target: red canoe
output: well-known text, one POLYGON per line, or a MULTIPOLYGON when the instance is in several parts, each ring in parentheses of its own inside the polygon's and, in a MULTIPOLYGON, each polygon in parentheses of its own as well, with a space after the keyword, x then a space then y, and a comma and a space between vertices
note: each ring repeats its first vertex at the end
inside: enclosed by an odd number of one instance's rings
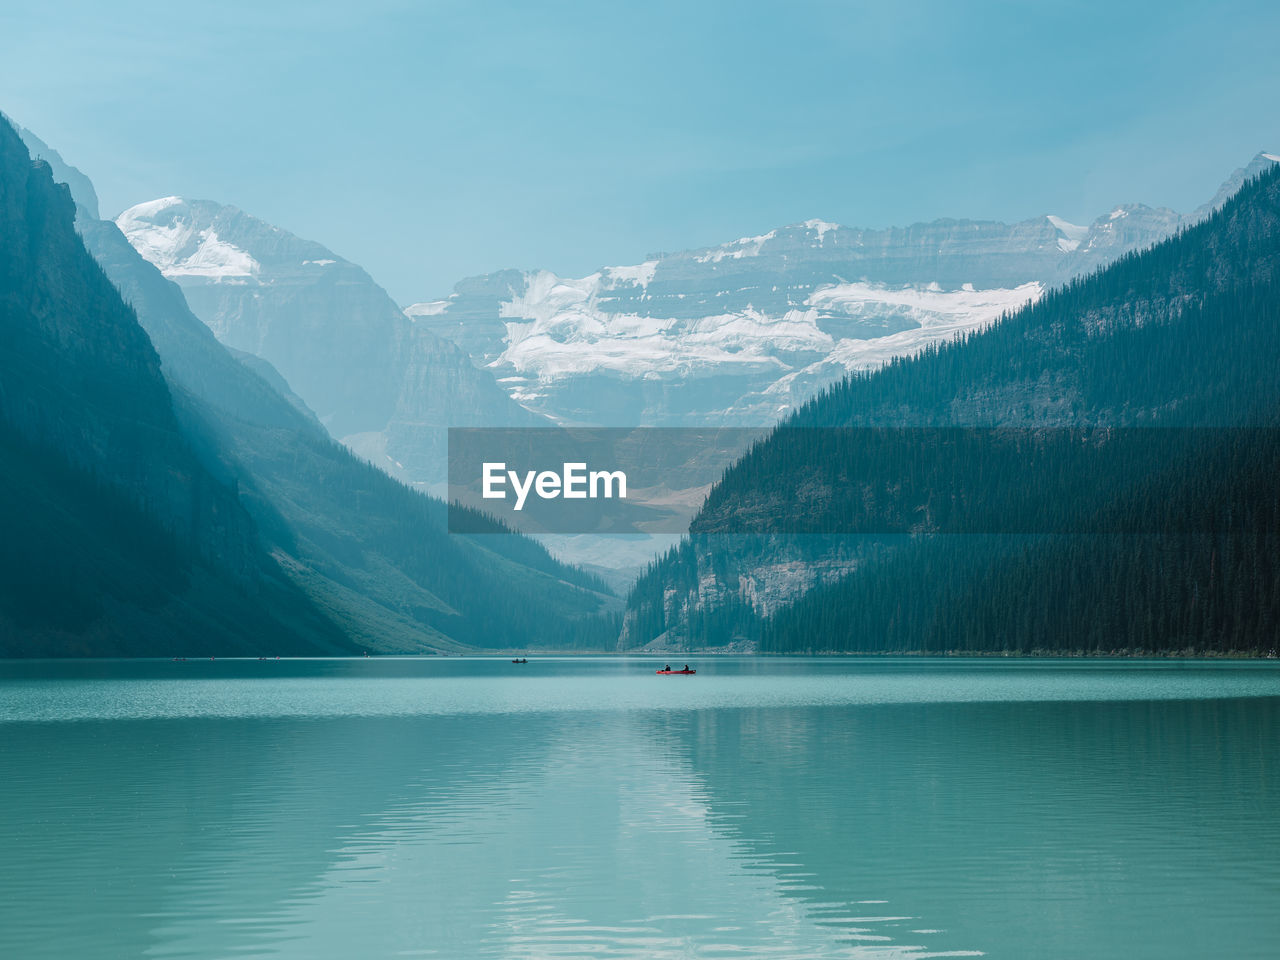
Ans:
POLYGON ((683 670, 658 670, 654 672, 659 675, 692 675, 696 673, 696 670, 688 669, 683 670))

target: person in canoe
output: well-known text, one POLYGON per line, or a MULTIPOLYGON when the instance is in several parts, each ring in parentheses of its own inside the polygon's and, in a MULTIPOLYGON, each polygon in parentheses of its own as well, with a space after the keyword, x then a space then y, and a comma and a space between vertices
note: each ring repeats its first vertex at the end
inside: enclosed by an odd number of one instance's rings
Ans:
POLYGON ((670 672, 671 668, 669 664, 667 664, 663 667, 664 672, 670 672))

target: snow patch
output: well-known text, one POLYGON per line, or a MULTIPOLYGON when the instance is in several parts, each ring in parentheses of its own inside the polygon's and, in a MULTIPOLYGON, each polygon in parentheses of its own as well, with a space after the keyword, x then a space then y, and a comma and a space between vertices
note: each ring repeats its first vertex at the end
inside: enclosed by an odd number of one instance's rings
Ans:
POLYGON ((625 283, 629 283, 645 289, 654 277, 658 264, 658 260, 650 260, 638 265, 630 266, 617 266, 607 267, 602 271, 612 282, 614 286, 625 283))
POLYGON ((188 203, 181 196, 168 196, 149 201, 143 202, 129 208, 117 217, 117 225, 122 219, 153 220, 175 207, 186 208, 188 203))
POLYGON ((500 315, 507 322, 503 352, 490 364, 514 397, 532 400, 534 384, 571 376, 609 371, 628 378, 661 379, 731 371, 764 373, 782 377, 808 369, 815 355, 829 356, 850 370, 878 364, 897 354, 917 352, 925 344, 979 327, 1041 295, 1044 288, 1033 282, 1011 289, 975 290, 972 284, 945 291, 938 283, 897 288, 863 282, 820 286, 799 306, 770 313, 752 306, 691 318, 649 316, 631 312, 612 312, 608 270, 579 279, 564 279, 547 270, 527 274, 523 293, 500 305, 500 315), (914 329, 871 340, 837 340, 823 330, 823 321, 838 317, 875 323, 890 315, 909 319, 914 329))
POLYGON ((776 237, 777 230, 759 236, 742 238, 709 250, 704 254, 693 259, 700 263, 717 263, 725 259, 740 259, 746 257, 754 257, 759 255, 764 244, 776 237))
POLYGON ((411 319, 441 315, 447 310, 450 301, 447 299, 435 301, 414 303, 403 308, 403 312, 411 319))
POLYGON ((804 221, 803 226, 810 231, 816 232, 819 246, 824 245, 824 238, 827 233, 839 229, 839 224, 831 223, 818 219, 811 219, 804 221))
MULTIPOLYGON (((1017 287, 975 290, 972 284, 965 283, 960 290, 941 290, 936 283, 926 287, 910 286, 895 288, 863 282, 828 285, 817 290, 806 300, 807 304, 829 312, 836 312, 853 317, 864 315, 871 309, 879 310, 890 307, 906 310, 920 325, 920 329, 950 328, 954 330, 974 328, 998 318, 1001 314, 1018 308, 1040 296, 1044 290, 1039 282, 1030 282, 1017 287)), ((873 342, 891 339, 885 336, 873 342)), ((912 334, 918 331, 910 330, 902 333, 912 334)))
POLYGON ((1053 215, 1048 215, 1046 219, 1061 235, 1057 242, 1058 248, 1064 252, 1070 252, 1076 250, 1089 233, 1089 227, 1075 224, 1053 215))
POLYGON ((210 229, 196 234, 198 244, 193 252, 182 258, 175 257, 162 264, 157 264, 164 275, 169 277, 182 276, 202 277, 214 280, 251 277, 259 272, 259 264, 246 252, 220 239, 215 231, 210 229))
POLYGON ((602 370, 640 378, 689 373, 719 367, 764 367, 783 371, 788 367, 778 356, 799 351, 828 351, 835 342, 818 328, 816 310, 791 310, 780 316, 769 316, 749 305, 742 310, 688 319, 610 312, 606 307, 610 298, 600 296, 612 288, 603 271, 580 279, 564 279, 546 270, 527 274, 524 292, 501 305, 500 316, 507 320, 505 350, 490 365, 545 380, 602 370))
POLYGON ((220 238, 212 228, 197 230, 188 204, 182 197, 166 197, 136 205, 121 213, 115 222, 125 236, 142 257, 152 263, 167 277, 199 277, 217 281, 240 280, 256 276, 261 267, 249 253, 220 238))
POLYGON ((853 318, 873 319, 889 312, 911 318, 918 326, 874 339, 841 338, 825 358, 785 375, 765 390, 765 396, 793 399, 800 386, 800 400, 812 395, 806 384, 831 382, 846 372, 875 370, 897 357, 914 355, 932 344, 948 341, 964 333, 981 330, 1004 315, 1040 298, 1046 289, 1042 283, 1032 281, 1013 288, 974 289, 968 282, 959 290, 943 291, 935 284, 894 288, 860 282, 826 286, 814 292, 808 302, 821 310, 853 318))
POLYGON ((1264 152, 1262 155, 1264 159, 1274 162, 1280 162, 1280 155, 1273 154, 1264 152))

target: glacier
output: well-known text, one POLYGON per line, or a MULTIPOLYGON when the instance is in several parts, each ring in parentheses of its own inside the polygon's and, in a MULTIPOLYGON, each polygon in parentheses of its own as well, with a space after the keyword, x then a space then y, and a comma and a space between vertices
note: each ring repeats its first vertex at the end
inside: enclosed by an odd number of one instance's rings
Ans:
POLYGON ((143 257, 161 270, 166 277, 198 277, 216 281, 237 280, 257 276, 262 267, 247 251, 219 237, 215 227, 202 225, 190 203, 180 197, 171 196, 135 205, 120 215, 117 225, 143 257))

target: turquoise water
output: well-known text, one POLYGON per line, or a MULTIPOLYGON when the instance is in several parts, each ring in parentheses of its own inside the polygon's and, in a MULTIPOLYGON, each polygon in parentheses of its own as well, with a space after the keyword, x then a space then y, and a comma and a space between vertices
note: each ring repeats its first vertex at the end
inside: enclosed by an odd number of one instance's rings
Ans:
POLYGON ((655 677, 653 659, 423 659, 419 660, 0 662, 0 956, 19 958, 392 958, 729 957, 1274 958, 1280 949, 1280 663, 701 659, 696 677, 655 677))

